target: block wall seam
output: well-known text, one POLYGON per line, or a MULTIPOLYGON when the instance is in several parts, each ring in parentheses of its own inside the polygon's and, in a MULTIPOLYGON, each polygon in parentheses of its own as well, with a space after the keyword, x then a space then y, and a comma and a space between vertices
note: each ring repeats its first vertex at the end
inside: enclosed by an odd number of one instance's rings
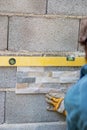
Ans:
POLYGON ((65 18, 78 19, 82 19, 87 18, 87 16, 80 16, 76 15, 78 16, 72 15, 67 15, 59 14, 61 15, 57 14, 52 15, 54 14, 35 14, 21 13, 8 13, 0 12, 0 16, 6 16, 10 17, 14 16, 25 17, 40 17, 53 18, 65 18))
POLYGON ((46 0, 46 15, 48 12, 47 13, 48 10, 48 0, 46 0))
POLYGON ((15 92, 15 88, 0 88, 0 92, 15 92))

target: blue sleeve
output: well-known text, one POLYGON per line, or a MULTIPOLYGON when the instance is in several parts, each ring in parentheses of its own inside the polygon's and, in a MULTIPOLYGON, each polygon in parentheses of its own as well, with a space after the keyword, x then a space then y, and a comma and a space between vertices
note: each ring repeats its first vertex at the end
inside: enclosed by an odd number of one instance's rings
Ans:
POLYGON ((68 130, 87 130, 87 69, 87 65, 86 65, 82 67, 80 73, 80 80, 68 90, 64 100, 65 106, 65 108, 67 112, 67 116, 66 121, 67 119, 67 124, 68 130), (84 129, 85 127, 86 129, 84 129))

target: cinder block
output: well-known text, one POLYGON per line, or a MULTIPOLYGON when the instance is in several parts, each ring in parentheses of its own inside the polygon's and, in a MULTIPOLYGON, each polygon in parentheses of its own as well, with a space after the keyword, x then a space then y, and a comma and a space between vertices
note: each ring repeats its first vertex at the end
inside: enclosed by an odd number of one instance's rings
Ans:
POLYGON ((5 98, 5 93, 4 92, 0 92, 0 124, 4 123, 4 110, 5 106, 4 108, 5 98))
POLYGON ((73 0, 72 1, 66 0, 61 1, 59 0, 48 0, 48 13, 53 14, 59 14, 74 15, 81 15, 79 16, 83 15, 81 16, 86 15, 87 15, 87 8, 86 4, 87 6, 87 1, 86 0, 82 1, 84 0, 79 0, 79 3, 78 0, 73 1, 73 0))
POLYGON ((4 12, 8 13, 6 12, 13 13, 17 13, 15 12, 20 13, 29 13, 34 14, 32 13, 37 14, 45 14, 46 10, 46 0, 6 0, 2 1, 4 0, 0 0, 0 12, 4 12))
POLYGON ((0 50, 6 50, 7 48, 7 30, 8 26, 7 28, 8 24, 8 18, 6 17, 0 16, 0 50))
POLYGON ((16 86, 16 67, 0 67, 0 88, 10 88, 11 87, 12 88, 16 86))
POLYGON ((0 130, 50 130, 48 129, 53 130, 66 130, 66 123, 64 122, 51 122, 47 123, 35 123, 31 124, 33 123, 25 124, 10 124, 0 125, 0 130))
POLYGON ((48 122, 46 121, 51 122, 49 121, 53 122, 51 121, 55 122, 60 120, 61 121, 65 120, 64 119, 64 117, 55 112, 48 112, 46 109, 47 105, 45 99, 45 95, 33 95, 35 94, 31 95, 15 95, 15 93, 13 92, 7 92, 6 99, 6 122, 9 123, 27 123, 34 122, 32 123, 37 122, 48 122))
POLYGON ((77 49, 78 33, 79 25, 79 21, 74 19, 70 19, 54 18, 50 18, 37 17, 39 18, 31 17, 26 18, 22 17, 12 17, 11 19, 10 17, 9 30, 9 44, 8 46, 9 50, 16 50, 14 51, 25 50, 32 51, 45 52, 50 51, 48 52, 57 51, 76 51, 77 49))

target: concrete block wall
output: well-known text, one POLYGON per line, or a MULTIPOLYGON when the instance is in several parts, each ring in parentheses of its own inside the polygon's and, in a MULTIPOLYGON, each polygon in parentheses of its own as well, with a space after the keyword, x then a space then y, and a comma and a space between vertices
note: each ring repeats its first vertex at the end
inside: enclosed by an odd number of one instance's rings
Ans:
POLYGON ((11 50, 16 50, 14 51, 22 50, 26 50, 36 52, 36 51, 41 52, 54 51, 76 51, 77 49, 78 34, 79 22, 78 20, 74 20, 59 18, 45 18, 41 17, 35 18, 36 17, 29 18, 31 17, 26 18, 22 17, 11 17, 9 23, 9 38, 8 49, 11 50))
MULTIPOLYGON (((87 10, 86 6, 87 2, 86 0, 75 1, 71 1, 65 0, 63 1, 53 0, 0 0, 0 51, 4 51, 6 56, 6 52, 10 51, 14 52, 15 51, 19 53, 22 52, 30 52, 35 54, 35 52, 39 54, 45 55, 48 51, 50 55, 62 51, 70 52, 83 51, 82 47, 79 46, 78 41, 79 28, 80 20, 83 18, 87 17, 86 14, 87 14, 87 10)), ((65 120, 62 116, 57 113, 47 111, 46 108, 45 96, 44 93, 22 94, 16 95, 15 90, 17 80, 17 67, 1 67, 0 70, 0 125, 1 123, 0 128, 2 130, 18 129, 18 130, 22 129, 43 130, 49 129, 56 130, 56 129, 61 130, 65 129, 66 126, 65 123, 60 123, 66 121, 65 120), (44 123, 46 122, 50 122, 48 124, 44 123), (34 123, 34 125, 31 124, 34 123), (24 124, 27 123, 29 124, 24 124)), ((80 69, 80 68, 75 67, 71 68, 67 67, 64 68, 60 67, 47 67, 43 69, 47 72, 44 72, 42 75, 46 74, 51 71, 76 71, 80 69)), ((69 84, 55 84, 47 83, 49 84, 44 84, 45 88, 49 88, 54 85, 55 89, 57 86, 64 92, 63 90, 69 87, 69 84)), ((45 78, 47 81, 46 77, 45 78)), ((34 78, 33 81, 35 80, 34 78)))
POLYGON ((30 1, 32 0, 27 1, 23 0, 21 2, 18 0, 13 1, 7 0, 4 1, 0 0, 0 29, 1 27, 0 34, 0 44, 1 42, 0 50, 5 50, 5 49, 13 51, 18 51, 22 50, 43 52, 51 51, 49 52, 56 51, 75 51, 79 50, 78 43, 78 36, 80 19, 86 16, 83 16, 84 13, 85 15, 86 11, 85 5, 86 1, 82 1, 82 0, 78 3, 78 1, 72 2, 72 4, 70 3, 66 0, 62 2, 54 0, 55 1, 49 0, 40 0, 34 1, 36 0, 30 1), (79 8, 78 9, 78 10, 75 9, 79 8), (83 9, 83 11, 80 10, 83 9), (80 7, 82 6, 83 8, 80 7), (76 12, 78 11, 79 13, 76 12))

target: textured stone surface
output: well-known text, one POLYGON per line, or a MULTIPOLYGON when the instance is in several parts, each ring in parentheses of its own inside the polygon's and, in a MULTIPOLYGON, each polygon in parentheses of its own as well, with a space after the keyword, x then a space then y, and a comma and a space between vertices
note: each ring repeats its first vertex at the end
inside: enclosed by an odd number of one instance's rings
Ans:
POLYGON ((46 11, 46 0, 0 0, 0 12, 7 12, 5 13, 10 12, 26 13, 31 13, 40 14, 44 14, 46 11))
POLYGON ((10 17, 9 34, 9 44, 8 46, 9 50, 14 50, 18 51, 21 50, 36 51, 40 52, 42 51, 46 52, 47 51, 51 52, 52 51, 75 51, 77 50, 78 32, 79 25, 79 21, 74 19, 74 20, 67 19, 55 18, 43 18, 39 17, 37 18, 31 17, 27 18, 21 17, 12 17, 11 19, 10 17))
POLYGON ((16 89, 15 93, 16 91, 16 94, 38 94, 42 93, 40 94, 44 93, 42 94, 47 93, 50 91, 53 92, 51 91, 55 91, 59 93, 66 93, 69 88, 73 85, 74 85, 74 83, 70 84, 69 83, 65 84, 52 83, 48 83, 36 84, 37 83, 32 84, 28 84, 24 83, 26 84, 21 84, 17 83, 16 87, 15 91, 16 89))
POLYGON ((87 1, 85 0, 79 0, 79 3, 78 0, 72 1, 74 0, 70 1, 72 0, 68 1, 70 0, 62 0, 64 1, 56 0, 48 0, 48 13, 57 14, 64 14, 68 15, 66 14, 75 15, 87 15, 87 1))
POLYGON ((0 88, 10 88, 11 87, 12 88, 16 86, 16 67, 0 67, 0 88))
POLYGON ((80 72, 77 67, 77 71, 76 68, 71 68, 71 72, 69 67, 69 71, 65 71, 61 69, 61 72, 59 68, 60 67, 51 67, 51 68, 46 70, 46 67, 39 67, 41 68, 35 67, 17 67, 17 77, 16 92, 17 94, 21 93, 19 94, 36 93, 46 93, 50 91, 56 91, 60 92, 59 91, 63 92, 67 91, 69 85, 72 86, 69 84, 73 84, 76 83, 80 76, 80 72), (66 87, 63 86, 65 85, 66 87))
POLYGON ((0 50, 3 50, 7 49, 7 30, 8 26, 7 28, 8 24, 8 19, 9 18, 5 17, 0 16, 0 50))
POLYGON ((17 78, 17 82, 20 83, 31 83, 35 82, 35 78, 26 77, 24 78, 17 78))
POLYGON ((58 113, 52 112, 48 112, 46 109, 47 105, 45 99, 45 95, 39 95, 41 94, 37 95, 15 95, 15 93, 13 92, 7 92, 6 99, 6 122, 9 123, 22 123, 37 122, 47 122, 47 121, 49 122, 63 120, 63 116, 59 115, 58 113))
POLYGON ((31 124, 33 123, 27 124, 13 124, 13 125, 11 124, 7 125, 9 124, 2 125, 0 126, 0 130, 49 130, 47 129, 54 130, 66 130, 66 124, 62 122, 52 122, 50 123, 38 123, 34 124, 36 123, 31 124))
POLYGON ((39 73, 44 72, 44 67, 17 67, 17 71, 20 72, 24 72, 22 73, 26 72, 30 72, 28 73, 32 72, 36 73, 37 71, 39 73))
POLYGON ((69 71, 64 71, 60 72, 62 71, 58 71, 56 72, 52 72, 52 76, 48 77, 50 76, 46 77, 45 76, 43 77, 36 77, 36 83, 75 83, 79 78, 79 74, 80 76, 79 71, 73 71, 75 72, 69 71))
POLYGON ((48 72, 53 71, 53 72, 60 71, 76 71, 81 69, 81 67, 45 67, 44 70, 48 72))
POLYGON ((4 110, 5 106, 4 108, 5 97, 5 93, 4 92, 0 92, 0 124, 4 123, 4 110))

